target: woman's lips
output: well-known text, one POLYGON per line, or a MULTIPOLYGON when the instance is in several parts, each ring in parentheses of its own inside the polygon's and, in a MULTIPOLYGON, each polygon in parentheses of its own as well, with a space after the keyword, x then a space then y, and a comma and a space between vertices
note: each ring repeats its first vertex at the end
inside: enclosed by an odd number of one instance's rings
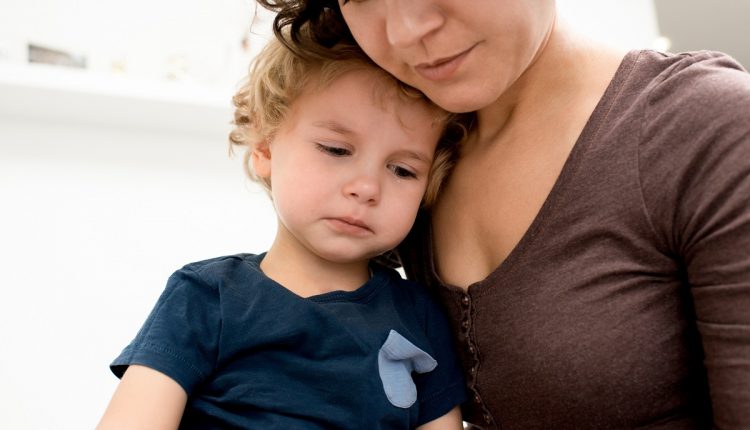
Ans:
POLYGON ((426 79, 434 81, 446 80, 453 76, 471 51, 473 50, 476 45, 475 45, 470 48, 454 56, 440 59, 430 63, 422 63, 414 67, 414 68, 418 74, 426 79))

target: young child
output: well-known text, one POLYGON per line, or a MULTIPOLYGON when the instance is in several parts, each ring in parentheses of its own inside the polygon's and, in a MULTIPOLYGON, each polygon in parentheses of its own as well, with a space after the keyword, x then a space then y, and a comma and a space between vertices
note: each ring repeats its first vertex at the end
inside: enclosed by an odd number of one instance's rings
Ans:
POLYGON ((415 91, 405 87, 358 52, 343 52, 340 60, 301 60, 274 40, 256 59, 247 83, 234 98, 236 113, 232 144, 247 147, 245 165, 251 177, 264 184, 279 216, 276 239, 266 254, 227 256, 186 265, 170 277, 166 289, 134 340, 111 365, 112 372, 122 379, 98 428, 149 428, 346 429, 462 429, 458 405, 465 400, 464 385, 445 318, 423 289, 371 260, 396 246, 408 234, 419 208, 433 201, 456 146, 444 134, 452 119, 415 91))

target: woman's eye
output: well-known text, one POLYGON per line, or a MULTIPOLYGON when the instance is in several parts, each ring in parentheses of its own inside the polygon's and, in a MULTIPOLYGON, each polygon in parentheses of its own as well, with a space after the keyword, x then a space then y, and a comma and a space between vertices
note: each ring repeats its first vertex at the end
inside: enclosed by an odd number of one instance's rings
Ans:
POLYGON ((324 145, 317 142, 316 147, 320 151, 332 156, 339 157, 348 156, 346 155, 351 155, 351 151, 346 148, 335 146, 324 145))
POLYGON ((388 167, 390 168, 390 169, 397 177, 402 178, 416 178, 417 176, 415 173, 410 170, 400 166, 394 165, 392 165, 388 167))
POLYGON ((342 0, 340 4, 340 8, 345 6, 350 5, 350 7, 357 7, 353 5, 366 3, 367 2, 371 0, 342 0))
POLYGON ((350 3, 355 4, 365 3, 366 2, 370 0, 339 0, 340 2, 339 6, 341 7, 345 6, 350 3))

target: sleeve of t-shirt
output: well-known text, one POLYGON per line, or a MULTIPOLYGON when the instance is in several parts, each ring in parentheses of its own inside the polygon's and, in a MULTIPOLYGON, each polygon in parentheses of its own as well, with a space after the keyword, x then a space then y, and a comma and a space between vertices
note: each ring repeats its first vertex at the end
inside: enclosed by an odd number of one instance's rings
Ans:
POLYGON ((419 298, 423 302, 421 308, 424 313, 420 316, 435 359, 439 365, 432 371, 424 374, 416 374, 414 378, 419 394, 419 416, 417 425, 425 424, 444 415, 467 399, 463 373, 457 358, 449 325, 444 314, 437 304, 424 293, 419 298))
POLYGON ((194 271, 186 267, 174 273, 169 279, 165 289, 145 322, 134 339, 109 366, 116 376, 121 377, 128 366, 134 364, 146 366, 167 375, 178 383, 190 395, 196 385, 205 379, 212 371, 217 357, 220 323, 219 298, 217 289, 204 283, 194 271))
POLYGON ((664 249, 682 263, 693 300, 697 326, 703 346, 715 426, 719 429, 750 428, 750 76, 728 56, 704 52, 688 56, 676 63, 665 77, 650 91, 648 107, 644 113, 639 159, 644 201, 655 231, 662 238, 664 249))

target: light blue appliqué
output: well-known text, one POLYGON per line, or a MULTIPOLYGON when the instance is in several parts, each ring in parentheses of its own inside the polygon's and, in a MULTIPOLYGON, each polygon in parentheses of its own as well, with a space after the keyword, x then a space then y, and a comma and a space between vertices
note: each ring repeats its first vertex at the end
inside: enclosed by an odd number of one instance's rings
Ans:
POLYGON ((411 375, 412 372, 425 373, 432 371, 437 365, 437 361, 428 354, 414 345, 395 330, 390 330, 389 336, 380 349, 378 356, 378 363, 380 376, 387 397, 391 404, 400 408, 409 408, 417 401, 417 391, 411 375))

